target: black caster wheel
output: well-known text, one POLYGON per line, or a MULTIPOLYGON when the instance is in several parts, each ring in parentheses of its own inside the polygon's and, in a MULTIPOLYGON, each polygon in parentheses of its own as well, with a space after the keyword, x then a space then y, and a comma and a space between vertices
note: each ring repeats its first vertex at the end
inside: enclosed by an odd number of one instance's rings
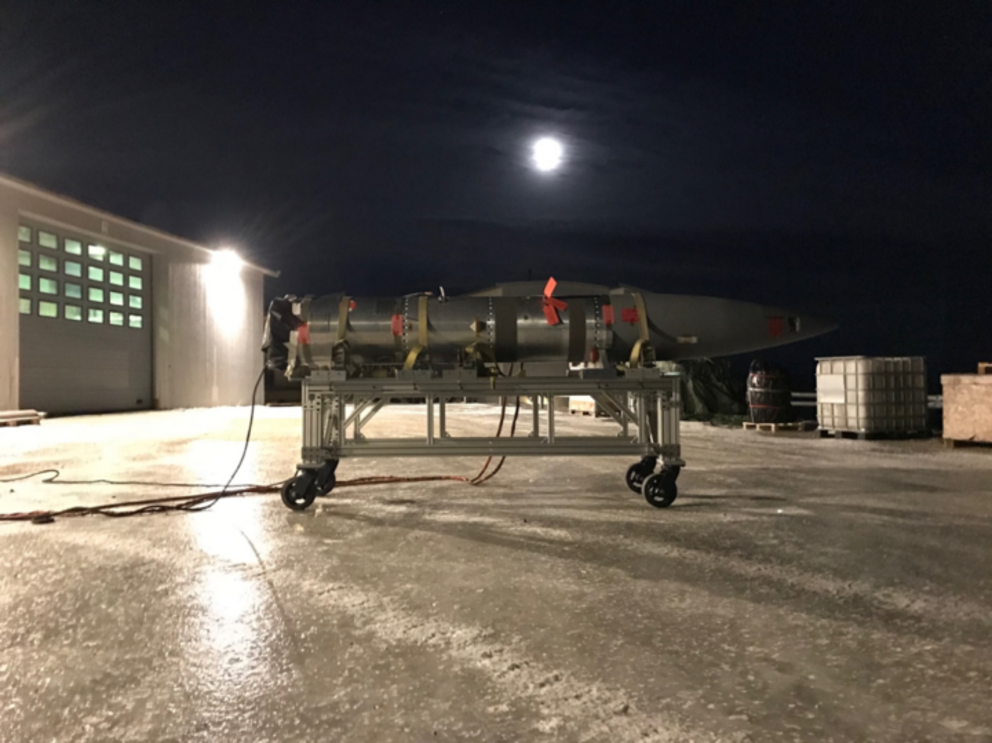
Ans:
POLYGON ((303 511, 312 505, 318 493, 318 489, 313 472, 303 472, 282 485, 281 494, 283 503, 293 511, 303 511))
POLYGON ((328 478, 325 479, 317 485, 317 496, 326 496, 332 491, 336 483, 336 478, 334 474, 330 474, 328 478))
POLYGON ((642 493, 642 485, 644 481, 654 470, 656 463, 656 459, 650 458, 644 458, 639 462, 634 464, 629 467, 626 473, 625 480, 627 485, 630 490, 638 494, 642 493))
POLYGON ((315 473, 314 478, 314 482, 317 496, 325 496, 331 492, 336 484, 336 480, 335 471, 338 464, 338 460, 327 460, 315 473))
POLYGON ((678 493, 676 481, 678 474, 677 467, 672 469, 665 469, 658 473, 651 475, 644 480, 642 487, 642 493, 649 504, 657 508, 667 508, 676 500, 678 493))

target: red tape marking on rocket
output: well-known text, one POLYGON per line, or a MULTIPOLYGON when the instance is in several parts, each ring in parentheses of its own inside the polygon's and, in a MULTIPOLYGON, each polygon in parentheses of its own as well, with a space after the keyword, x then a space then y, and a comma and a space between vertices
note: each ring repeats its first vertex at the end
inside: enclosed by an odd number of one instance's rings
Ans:
POLYGON ((394 314, 391 318, 391 331, 394 336, 400 336, 403 334, 404 324, 404 316, 401 314, 394 314))
POLYGON ((784 318, 779 316, 772 316, 767 318, 768 320, 768 329, 770 337, 781 337, 784 332, 784 318))
POLYGON ((298 343, 303 344, 309 344, 310 342, 309 325, 305 323, 300 325, 297 329, 297 337, 298 343))
POLYGON ((549 325, 555 325, 561 322, 558 312, 567 308, 567 303, 552 296, 557 284, 556 280, 552 277, 550 277, 545 287, 544 292, 543 310, 546 318, 549 325))

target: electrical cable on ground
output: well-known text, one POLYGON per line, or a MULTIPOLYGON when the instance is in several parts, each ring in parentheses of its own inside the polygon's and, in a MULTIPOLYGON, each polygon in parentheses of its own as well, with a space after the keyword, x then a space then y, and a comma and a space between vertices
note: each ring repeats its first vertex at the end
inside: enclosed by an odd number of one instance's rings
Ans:
MULTIPOLYGON (((491 454, 487 458, 479 473, 468 482, 473 485, 478 485, 491 478, 489 477, 483 478, 493 458, 491 454)), ((506 411, 507 402, 507 398, 504 396, 500 398, 501 407, 500 418, 495 437, 499 438, 502 434, 506 411)), ((500 376, 513 377, 514 363, 511 363, 506 374, 497 364, 496 370, 500 376)), ((497 470, 502 467, 505 455, 498 465, 497 470)), ((517 405, 519 410, 519 398, 517 398, 517 405)))
MULTIPOLYGON (((491 460, 491 456, 487 461, 486 466, 470 483, 471 485, 478 486, 491 479, 500 471, 506 460, 506 455, 501 457, 499 462, 492 472, 483 477, 482 475, 491 460)), ((517 396, 516 401, 514 414, 511 425, 510 438, 514 436, 516 426, 520 410, 520 398, 517 396)), ((505 411, 505 397, 504 399, 504 413, 505 411)))
POLYGON ((251 397, 250 415, 244 445, 238 462, 234 470, 217 497, 212 499, 208 497, 198 499, 198 502, 188 506, 185 510, 205 510, 210 508, 227 493, 230 486, 244 462, 250 443, 255 413, 258 389, 264 378, 265 370, 264 365, 254 385, 251 397))
MULTIPOLYGON (((131 486, 201 488, 215 488, 220 489, 224 487, 224 483, 193 483, 128 480, 95 479, 77 480, 63 479, 61 471, 55 468, 49 468, 18 476, 0 479, 0 484, 18 482, 45 475, 50 475, 40 481, 44 484, 71 485, 95 485, 102 484, 116 486, 131 486)), ((265 487, 265 485, 250 483, 234 486, 239 488, 252 487, 265 487)))
MULTIPOLYGON (((500 397, 501 407, 500 418, 495 437, 497 438, 501 437, 505 419, 507 399, 506 397, 500 397)), ((487 457, 483 466, 479 472, 475 477, 471 478, 470 482, 474 484, 481 479, 486 472, 493 458, 492 455, 487 457)))
POLYGON ((0 514, 0 521, 30 521, 34 523, 49 523, 57 517, 100 515, 115 518, 172 511, 199 511, 209 507, 221 498, 241 496, 247 494, 274 492, 279 486, 254 486, 225 492, 218 491, 190 496, 159 497, 93 506, 77 506, 59 510, 49 510, 0 514))
MULTIPOLYGON (((254 385, 248 426, 244 444, 238 463, 227 482, 217 491, 185 496, 159 497, 90 506, 78 506, 57 510, 39 510, 26 512, 0 513, 0 522, 29 521, 36 524, 52 523, 56 517, 68 517, 98 515, 114 518, 169 512, 195 512, 209 509, 221 499, 277 492, 286 480, 267 485, 251 484, 230 489, 232 483, 244 462, 251 440, 258 388, 264 376, 264 368, 254 385)), ((462 482, 477 486, 491 479, 499 472, 506 460, 504 455, 491 473, 485 474, 492 460, 490 455, 477 476, 471 478, 455 475, 408 476, 374 476, 338 481, 335 488, 389 484, 446 481, 462 482)), ((42 475, 51 475, 41 481, 46 484, 82 485, 101 484, 127 486, 173 487, 211 487, 203 484, 96 479, 92 480, 61 480, 61 470, 51 468, 9 478, 0 479, 0 483, 18 482, 42 475)), ((501 437, 506 414, 507 398, 501 398, 501 412, 496 437, 501 437)), ((520 397, 517 398, 509 437, 514 435, 520 411, 520 397)))

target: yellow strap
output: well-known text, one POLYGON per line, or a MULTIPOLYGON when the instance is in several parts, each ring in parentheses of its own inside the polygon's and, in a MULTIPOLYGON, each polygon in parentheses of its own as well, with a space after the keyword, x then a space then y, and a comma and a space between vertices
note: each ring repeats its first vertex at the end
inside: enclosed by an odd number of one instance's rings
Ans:
POLYGON ((423 349, 422 347, 418 345, 411 350, 407 356, 404 365, 404 369, 407 370, 412 369, 415 363, 418 356, 423 349))
POLYGON ((649 341, 650 337, 648 322, 648 317, 644 300, 640 293, 634 293, 633 296, 638 312, 640 329, 640 340, 643 342, 649 341))
POLYGON ((339 304, 339 309, 337 335, 337 341, 341 342, 345 340, 347 331, 348 315, 350 310, 351 296, 343 296, 339 304))
POLYGON ((428 305, 429 299, 428 295, 419 296, 418 307, 418 345, 413 348, 407 356, 404 365, 404 369, 408 370, 413 368, 419 354, 428 348, 429 342, 428 305))
POLYGON ((648 324, 648 320, 645 303, 641 294, 636 292, 632 294, 638 314, 639 326, 639 339, 633 346, 630 358, 630 364, 635 365, 640 362, 641 351, 642 347, 650 341, 650 334, 648 324))
POLYGON ((467 346, 465 350, 470 355, 475 355, 485 361, 488 361, 494 363, 496 362, 495 354, 491 346, 487 343, 481 341, 477 341, 467 346))

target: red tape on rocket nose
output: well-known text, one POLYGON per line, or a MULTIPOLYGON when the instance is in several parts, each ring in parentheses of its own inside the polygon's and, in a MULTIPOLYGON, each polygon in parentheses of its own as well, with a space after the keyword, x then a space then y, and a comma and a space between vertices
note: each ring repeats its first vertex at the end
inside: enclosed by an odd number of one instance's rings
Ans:
POLYGON ((556 280, 550 276, 544 290, 543 309, 548 324, 553 326, 562 322, 557 312, 567 308, 567 303, 552 296, 553 292, 557 285, 556 280))
POLYGON ((301 324, 297 329, 297 339, 300 344, 310 344, 309 324, 301 324))

